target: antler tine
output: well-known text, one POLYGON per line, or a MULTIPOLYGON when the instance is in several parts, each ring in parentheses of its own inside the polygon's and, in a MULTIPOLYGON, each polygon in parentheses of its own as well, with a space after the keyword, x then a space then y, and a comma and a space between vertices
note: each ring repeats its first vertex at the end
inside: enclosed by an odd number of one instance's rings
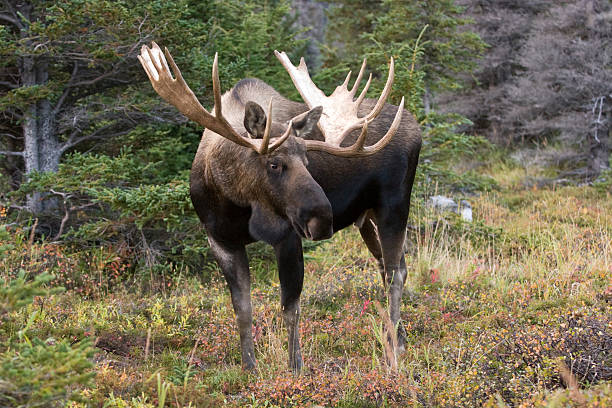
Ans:
POLYGON ((368 126, 369 122, 366 120, 363 125, 360 135, 355 143, 352 148, 354 151, 358 151, 362 150, 364 145, 368 130, 368 126))
POLYGON ((269 152, 273 152, 274 151, 284 143, 291 134, 291 132, 293 125, 293 121, 290 121, 286 130, 282 136, 277 139, 273 144, 269 146, 268 150, 269 152))
POLYGON ((179 69, 169 51, 167 47, 164 48, 164 53, 166 57, 168 61, 169 59, 170 65, 175 76, 177 81, 183 83, 185 82, 179 69))
POLYGON ((295 86, 310 109, 322 105, 324 113, 317 124, 325 138, 326 143, 339 147, 346 136, 354 130, 363 126, 366 121, 371 122, 380 114, 391 92, 391 88, 394 81, 394 59, 391 58, 388 77, 384 88, 373 109, 364 117, 358 117, 358 110, 366 95, 372 80, 372 74, 370 74, 367 82, 356 101, 354 98, 366 69, 367 59, 363 60, 358 76, 352 87, 348 91, 348 85, 351 75, 350 71, 342 84, 336 88, 330 96, 326 96, 313 82, 309 75, 308 70, 303 58, 302 58, 298 67, 293 65, 286 54, 275 51, 277 57, 289 74, 295 86))
POLYGON ((215 110, 216 116, 211 115, 200 103, 193 92, 186 83, 178 67, 167 49, 165 51, 168 62, 158 45, 154 41, 151 48, 144 45, 138 58, 148 76, 155 91, 165 100, 176 107, 180 112, 195 122, 231 141, 242 146, 247 147, 259 152, 259 146, 238 134, 222 115, 220 85, 218 75, 218 55, 215 55, 212 72, 213 80, 213 90, 215 102, 215 110), (170 62, 175 78, 172 77, 168 61, 170 62))
POLYGON ((348 83, 349 83, 352 72, 353 71, 349 71, 345 79, 345 80, 341 86, 341 88, 344 88, 348 90, 348 83))
POLYGON ((310 109, 316 106, 323 105, 323 102, 326 98, 325 94, 314 84, 310 77, 304 58, 301 58, 298 68, 293 65, 285 52, 279 52, 275 50, 275 55, 287 71, 300 94, 310 109))
POLYGON ((353 98, 355 94, 362 79, 366 66, 366 58, 364 58, 363 62, 357 77, 353 86, 350 91, 351 98, 352 96, 353 98))
POLYGON ((394 81, 394 60, 391 56, 388 78, 384 88, 375 106, 372 111, 365 117, 369 120, 371 120, 378 116, 378 115, 384 106, 389 95, 390 95, 392 86, 394 81))
POLYGON ((368 80, 362 91, 359 96, 355 102, 355 106, 358 108, 361 104, 366 95, 372 80, 372 73, 370 73, 369 76, 368 80))
POLYGON ((269 103, 268 110, 268 115, 266 121, 262 143, 260 147, 259 152, 260 154, 264 154, 268 152, 268 147, 270 139, 270 134, 272 118, 272 101, 273 99, 271 98, 269 103))
POLYGON ((378 152, 388 144, 397 131, 399 127, 403 113, 404 101, 403 96, 393 121, 387 132, 376 144, 366 147, 363 146, 366 138, 368 125, 370 121, 366 118, 360 135, 355 143, 349 147, 340 147, 334 146, 328 143, 315 140, 305 140, 307 150, 314 151, 323 151, 336 156, 351 158, 349 157, 361 157, 370 155, 378 152))
POLYGON ((213 89, 213 93, 215 105, 215 116, 218 118, 222 118, 222 110, 220 86, 220 82, 218 74, 218 54, 216 51, 213 63, 212 71, 213 89))
POLYGON ((404 109, 404 105, 405 101, 404 97, 402 97, 395 116, 393 121, 390 127, 385 135, 375 144, 364 149, 373 153, 377 152, 390 142, 390 141, 395 134, 400 125, 404 109))
MULTIPOLYGON (((391 58, 388 78, 384 88, 375 106, 369 114, 364 118, 358 120, 349 126, 345 128, 339 137, 336 138, 338 147, 346 137, 354 130, 360 127, 366 121, 371 121, 377 117, 382 110, 390 94, 392 85, 394 81, 394 60, 391 58)), ((368 80, 357 100, 353 104, 353 109, 357 112, 364 98, 371 83, 372 78, 372 74, 370 73, 368 80)))

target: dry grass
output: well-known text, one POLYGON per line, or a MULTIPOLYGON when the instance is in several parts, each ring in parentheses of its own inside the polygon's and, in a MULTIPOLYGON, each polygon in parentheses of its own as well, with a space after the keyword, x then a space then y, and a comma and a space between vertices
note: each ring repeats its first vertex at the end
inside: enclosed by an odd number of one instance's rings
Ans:
MULTIPOLYGON (((221 279, 201 283, 197 277, 176 279, 164 292, 137 292, 120 277, 121 262, 98 250, 88 272, 94 278, 80 278, 78 287, 66 282, 78 262, 63 247, 32 243, 31 273, 50 268, 72 290, 37 303, 40 313, 31 330, 42 338, 99 336, 95 387, 81 391, 93 404, 110 407, 158 407, 160 387, 169 384, 166 406, 328 406, 351 407, 388 406, 443 406, 447 407, 500 406, 612 406, 612 198, 588 188, 569 187, 552 190, 510 188, 471 199, 475 220, 471 225, 433 215, 422 208, 414 208, 407 261, 410 269, 401 314, 408 336, 406 351, 391 371, 385 362, 385 343, 377 340, 381 319, 374 305, 383 299, 377 266, 354 228, 340 232, 333 240, 308 251, 302 310, 301 336, 305 368, 301 376, 293 376, 287 367, 286 334, 280 314, 278 284, 266 262, 256 263, 253 293, 254 333, 258 365, 254 374, 241 372, 238 336, 227 289, 221 279), (264 285, 257 277, 261 274, 273 283, 264 285)), ((21 250, 28 245, 27 236, 3 253, 0 273, 5 277, 24 264, 21 250)), ((20 234, 14 231, 0 245, 20 234)), ((516 177, 507 174, 509 184, 516 177)))

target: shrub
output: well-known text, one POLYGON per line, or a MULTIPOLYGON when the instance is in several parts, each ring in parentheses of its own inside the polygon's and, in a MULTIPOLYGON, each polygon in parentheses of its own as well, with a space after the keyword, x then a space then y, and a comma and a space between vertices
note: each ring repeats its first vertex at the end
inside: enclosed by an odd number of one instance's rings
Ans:
MULTIPOLYGON (((93 377, 91 358, 93 354, 91 341, 85 340, 73 345, 67 340, 30 338, 29 329, 39 314, 35 311, 30 313, 26 323, 15 333, 0 332, 0 405, 20 407, 44 407, 63 406, 62 402, 72 399, 77 399, 76 386, 88 384, 93 377)), ((45 273, 37 275, 33 280, 27 280, 25 271, 21 270, 15 279, 0 279, 0 315, 4 328, 11 327, 16 324, 18 317, 28 311, 28 306, 33 303, 35 296, 47 296, 52 293, 61 291, 61 288, 45 289, 43 285, 53 279, 52 275, 45 273)))

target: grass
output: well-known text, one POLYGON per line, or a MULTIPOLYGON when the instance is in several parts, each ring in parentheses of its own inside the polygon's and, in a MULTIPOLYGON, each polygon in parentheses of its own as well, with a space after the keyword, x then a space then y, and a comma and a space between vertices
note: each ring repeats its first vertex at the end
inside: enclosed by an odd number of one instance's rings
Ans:
MULTIPOLYGON (((502 190, 471 198, 475 221, 468 225, 455 218, 433 214, 419 205, 413 208, 406 255, 409 272, 400 316, 409 336, 405 354, 399 357, 397 371, 386 367, 375 301, 382 301, 377 265, 354 228, 345 229, 323 244, 308 246, 302 307, 301 335, 305 369, 301 376, 293 376, 287 368, 286 336, 280 313, 278 281, 270 250, 260 245, 249 249, 252 256, 254 333, 258 366, 253 374, 241 371, 239 343, 229 293, 218 272, 212 280, 184 272, 162 277, 154 276, 155 285, 144 284, 128 274, 130 266, 105 247, 78 256, 57 244, 29 242, 18 230, 0 233, 0 277, 7 278, 21 268, 33 275, 48 269, 56 275, 56 283, 70 290, 37 300, 28 311, 0 329, 1 340, 18 330, 32 310, 39 310, 29 332, 40 338, 95 339, 95 382, 80 392, 93 407, 183 407, 230 406, 267 407, 308 406, 366 407, 393 406, 493 407, 514 406, 611 406, 612 402, 612 202, 610 194, 589 187, 523 188, 519 182, 521 169, 495 171, 502 190)), ((72 406, 87 406, 73 401, 72 406)))

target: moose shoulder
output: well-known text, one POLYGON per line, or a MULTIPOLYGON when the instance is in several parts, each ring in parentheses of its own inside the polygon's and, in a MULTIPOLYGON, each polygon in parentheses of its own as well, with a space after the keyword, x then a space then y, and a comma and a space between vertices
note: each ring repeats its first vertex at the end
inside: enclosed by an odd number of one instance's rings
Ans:
POLYGON ((365 61, 351 90, 347 87, 349 78, 327 98, 312 82, 303 59, 298 67, 293 66, 284 53, 276 53, 279 60, 285 66, 306 104, 289 101, 264 82, 256 79, 243 79, 222 96, 219 87, 216 56, 213 66, 214 115, 206 111, 186 84, 167 49, 165 57, 155 42, 152 48, 144 47, 139 58, 156 91, 188 117, 206 128, 194 160, 191 173, 191 197, 196 211, 206 230, 211 248, 229 286, 240 333, 242 362, 247 369, 255 366, 252 327, 249 268, 245 245, 260 239, 274 246, 279 273, 283 318, 288 331, 289 365, 296 371, 302 366, 299 336, 300 297, 304 272, 301 239, 323 239, 355 222, 367 246, 378 261, 389 302, 390 315, 393 325, 398 323, 402 289, 406 276, 406 267, 402 251, 413 183, 421 144, 420 130, 413 116, 403 110, 403 99, 399 107, 385 103, 393 81, 394 69, 392 60, 387 85, 378 101, 364 98, 371 76, 361 94, 354 98, 365 68, 365 61), (168 61, 176 77, 172 77, 168 61))

